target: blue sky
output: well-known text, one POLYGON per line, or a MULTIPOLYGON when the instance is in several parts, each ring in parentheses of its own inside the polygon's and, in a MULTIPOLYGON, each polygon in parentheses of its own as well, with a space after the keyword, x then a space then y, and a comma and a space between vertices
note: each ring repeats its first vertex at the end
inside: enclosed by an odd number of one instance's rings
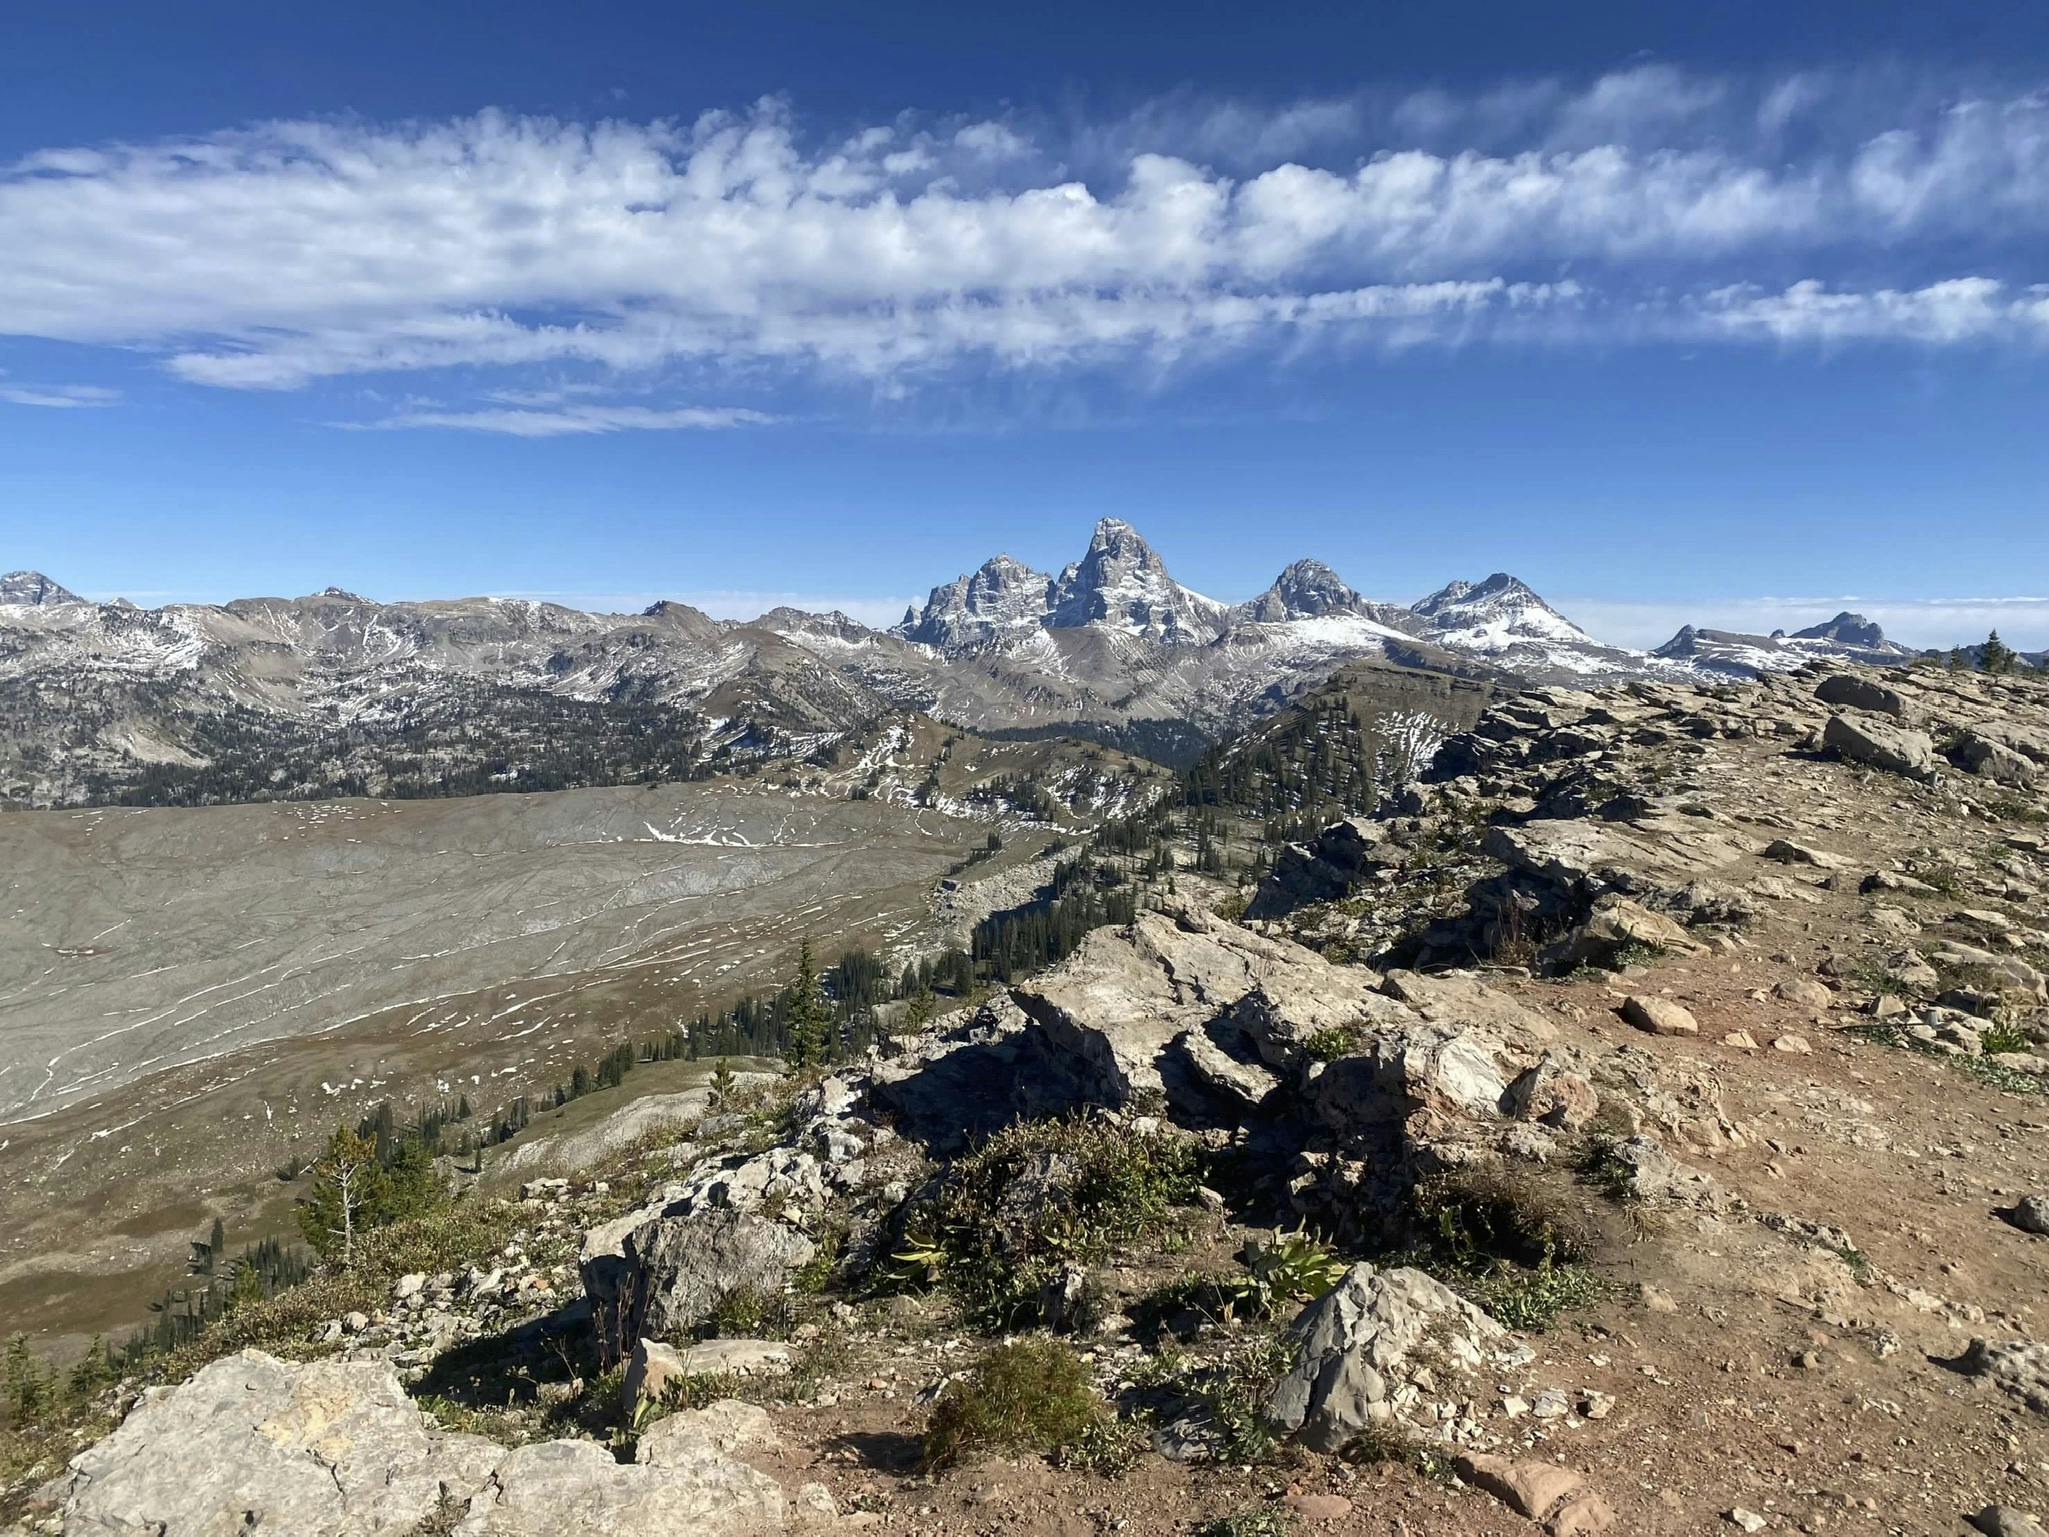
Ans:
POLYGON ((1512 569, 1604 637, 1650 644, 1685 620, 1772 629, 1855 605, 1923 644, 1983 635, 2048 645, 2049 9, 2022 6, 1634 4, 1516 5, 986 7, 417 5, 44 7, 10 16, 0 58, 0 567, 32 566, 93 594, 212 599, 343 585, 384 597, 533 592, 604 607, 675 595, 732 615, 791 600, 877 618, 998 549, 1057 568, 1105 513, 1137 523, 1185 582, 1228 599, 1251 595, 1291 558, 1316 554, 1375 596, 1410 599, 1452 577, 1512 569))

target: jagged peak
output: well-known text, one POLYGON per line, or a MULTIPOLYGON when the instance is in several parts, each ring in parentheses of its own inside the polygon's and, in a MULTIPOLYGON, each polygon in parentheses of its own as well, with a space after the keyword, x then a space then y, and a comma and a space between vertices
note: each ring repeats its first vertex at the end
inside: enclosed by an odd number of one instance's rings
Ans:
POLYGON ((0 604, 17 604, 35 606, 53 606, 65 604, 82 604, 88 602, 40 572, 25 569, 0 574, 0 604))
POLYGON ((1885 645, 1887 640, 1880 625, 1861 614, 1850 611, 1841 611, 1827 621, 1793 632, 1793 638, 1827 640, 1849 645, 1872 647, 1885 645))
POLYGON ((1240 613, 1255 622, 1268 623, 1359 611, 1364 602, 1359 593, 1346 584, 1334 569, 1317 559, 1300 559, 1287 566, 1263 593, 1241 606, 1240 613))

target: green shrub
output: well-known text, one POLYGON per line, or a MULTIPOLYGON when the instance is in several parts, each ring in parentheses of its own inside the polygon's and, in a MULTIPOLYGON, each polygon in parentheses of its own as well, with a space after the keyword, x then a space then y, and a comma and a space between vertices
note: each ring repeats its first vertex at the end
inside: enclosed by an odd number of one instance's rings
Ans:
POLYGON ((1524 1266, 1582 1258, 1593 1242, 1584 1221, 1537 1184, 1498 1170, 1460 1170, 1421 1181, 1412 1194, 1412 1213, 1427 1242, 1457 1261, 1503 1261, 1524 1266))
POLYGON ((1980 1033, 1980 1045, 1983 1053, 1990 1055, 2030 1051, 2033 1044, 2027 1034, 2014 1024, 2006 1022, 1988 1024, 1980 1033))
POLYGON ((1364 1032, 1357 1026, 1332 1025, 1318 1029, 1304 1039, 1304 1051, 1313 1060, 1323 1062, 1334 1061, 1357 1053, 1364 1041, 1364 1032))
POLYGON ((755 1338, 787 1340, 797 1323, 792 1300, 787 1294, 742 1287, 726 1293, 699 1324, 696 1331, 699 1338, 755 1338))
POLYGON ((1591 1306, 1607 1293, 1608 1282, 1582 1265, 1544 1262, 1530 1269, 1499 1265, 1475 1274, 1453 1273, 1446 1282, 1485 1312, 1509 1328, 1528 1331, 1547 1330, 1561 1314, 1591 1306))
POLYGON ((932 1470, 950 1465, 971 1449, 982 1447, 1006 1451, 1029 1451, 1049 1454, 1080 1445, 1106 1413, 1092 1389, 1085 1366, 1071 1348, 1055 1339, 1026 1338, 995 1346, 983 1355, 967 1378, 950 1382, 933 1407, 922 1442, 924 1467, 932 1470))
POLYGON ((956 1297, 974 1322, 995 1330, 1035 1322, 1041 1293, 1063 1265, 1098 1263, 1118 1245, 1167 1239, 1178 1209, 1193 1203, 1199 1180, 1197 1149, 1191 1140, 1168 1130, 1141 1131, 1101 1118, 1024 1123, 1004 1130, 950 1168, 932 1199, 911 1215, 884 1279, 898 1285, 942 1285, 956 1297))
MULTIPOLYGON (((1594 1234, 1581 1217, 1537 1183, 1501 1171, 1463 1170, 1422 1182, 1412 1194, 1412 1213, 1426 1248, 1418 1263, 1511 1329, 1547 1329, 1561 1313, 1593 1304, 1604 1292, 1604 1282, 1579 1262, 1594 1249, 1594 1234)), ((1610 1155, 1598 1168, 1612 1178, 1626 1176, 1628 1167, 1610 1155)), ((1609 1146, 1597 1138, 1594 1147, 1609 1146)))
POLYGON ((1200 1537, 1287 1537, 1293 1529, 1292 1519, 1284 1509, 1273 1505, 1248 1506, 1211 1520, 1200 1529, 1200 1537))
POLYGON ((1336 1285, 1349 1266, 1326 1244, 1301 1231, 1279 1234, 1270 1242, 1249 1244, 1246 1253, 1246 1274, 1227 1283, 1237 1301, 1256 1316, 1270 1316, 1278 1304, 1308 1302, 1336 1285))

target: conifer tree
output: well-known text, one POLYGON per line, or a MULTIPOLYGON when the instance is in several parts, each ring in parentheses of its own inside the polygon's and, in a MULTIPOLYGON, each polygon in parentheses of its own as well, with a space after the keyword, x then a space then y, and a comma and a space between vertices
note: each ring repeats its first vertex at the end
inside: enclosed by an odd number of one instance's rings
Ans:
POLYGON ((737 1089, 736 1079, 727 1058, 721 1057, 715 1064, 710 1080, 710 1102, 713 1109, 723 1110, 730 1107, 737 1089))
POLYGON ((810 943, 807 937, 801 944, 798 976, 791 988, 785 1010, 786 1054, 793 1066, 802 1069, 821 1063, 826 1055, 828 1024, 827 1010, 819 989, 819 979, 810 943))
POLYGON ((418 1137, 408 1137, 400 1143, 385 1166, 376 1199, 367 1210, 368 1226, 380 1226, 424 1213, 440 1201, 442 1189, 431 1149, 418 1137))
POLYGON ((353 1264, 356 1240, 381 1198, 384 1175, 372 1137, 338 1126, 323 1155, 313 1166, 314 1186, 299 1208, 299 1224, 307 1243, 324 1258, 338 1259, 345 1270, 353 1264))
POLYGON ((2017 660, 2016 653, 2002 642, 1996 630, 1990 632, 1987 640, 1980 649, 1979 670, 1985 673, 1996 675, 2009 673, 2014 670, 2017 660))
POLYGON ((50 1404, 52 1385, 41 1364, 29 1350, 26 1336, 18 1331, 10 1338, 0 1370, 0 1389, 4 1389, 6 1403, 15 1425, 31 1424, 50 1404))

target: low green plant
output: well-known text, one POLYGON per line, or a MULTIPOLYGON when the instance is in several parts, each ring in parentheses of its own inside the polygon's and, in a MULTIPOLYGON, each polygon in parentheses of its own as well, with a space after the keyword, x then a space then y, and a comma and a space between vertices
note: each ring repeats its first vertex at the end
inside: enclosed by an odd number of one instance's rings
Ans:
POLYGON ((1635 1186, 1635 1167, 1616 1151, 1616 1137, 1603 1133, 1590 1137, 1580 1157, 1579 1174, 1584 1181, 1609 1199, 1619 1204, 1627 1204, 1640 1199, 1635 1186))
POLYGON ((1104 1416, 1088 1423, 1076 1439, 1058 1452, 1057 1458, 1062 1466, 1075 1467, 1104 1476, 1116 1476, 1128 1471, 1148 1449, 1150 1443, 1143 1427, 1130 1421, 1104 1416))
MULTIPOLYGON (((1550 1327, 1562 1313, 1590 1305, 1604 1293, 1604 1282, 1581 1262, 1595 1246, 1590 1228, 1562 1200, 1536 1183, 1496 1170, 1460 1170, 1422 1182, 1412 1194, 1412 1218, 1425 1247, 1417 1262, 1478 1306, 1511 1328, 1541 1330, 1550 1327)), ((1626 1194, 1626 1166, 1615 1160, 1600 1167, 1626 1194)))
POLYGON ((2027 1097, 2049 1096, 2049 1083, 2001 1062, 1993 1055, 1976 1056, 1944 1053, 1931 1044, 1920 1040, 1892 1022, 1872 1022, 1851 1027, 1844 1033, 1858 1039, 1909 1051, 1946 1064, 1950 1069, 2000 1091, 2027 1097))
POLYGON ((1341 1448, 1340 1455, 1350 1462, 1403 1467, 1428 1478, 1441 1479, 1449 1475, 1449 1462, 1441 1448, 1434 1446, 1402 1421, 1391 1417, 1368 1425, 1341 1448))
POLYGON ((1289 1537, 1294 1525, 1292 1517, 1280 1507, 1271 1504, 1244 1507, 1211 1520, 1200 1529, 1199 1537, 1289 1537))
POLYGON ((700 1323, 696 1332, 700 1338, 738 1338, 789 1339, 797 1321, 793 1301, 787 1294, 742 1287, 726 1293, 700 1323))
POLYGON ((954 1295, 975 1323, 991 1329, 1015 1328, 1038 1320, 1040 1298, 1062 1266, 1098 1264, 1118 1246, 1144 1241, 1163 1247, 1175 1229, 1177 1210, 1193 1204, 1199 1184, 1199 1152, 1194 1141, 1167 1129, 1140 1130, 1106 1118, 1020 1122, 951 1166, 933 1197, 906 1222, 905 1236, 877 1278, 886 1285, 941 1285, 954 1295))
POLYGON ((1652 942, 1633 940, 1622 945, 1614 953, 1611 959, 1611 968, 1617 971, 1649 967, 1668 954, 1666 947, 1652 942))
POLYGON ((1988 1024, 1979 1034, 1981 1051, 1987 1055, 1995 1055, 2031 1051, 2033 1043, 2027 1034, 2018 1026, 2010 1022, 2001 1021, 1988 1024))
POLYGON ((1228 1288, 1243 1307, 1257 1316, 1268 1316, 1280 1304, 1310 1301, 1337 1284, 1349 1266, 1326 1244, 1302 1231, 1280 1234, 1267 1243, 1255 1242, 1247 1246, 1245 1274, 1227 1283, 1228 1288))
POLYGON ((1303 1040, 1303 1050, 1313 1061, 1328 1062, 1356 1054, 1360 1049, 1365 1039, 1362 1031, 1356 1026, 1334 1025, 1317 1029, 1303 1040))
POLYGON ((1500 1322, 1513 1329, 1539 1332, 1550 1328, 1562 1314, 1590 1307, 1608 1293, 1608 1282, 1583 1265, 1545 1262, 1528 1269, 1499 1264, 1476 1274, 1454 1274, 1448 1282, 1465 1297, 1500 1322))
POLYGON ((1469 1168, 1420 1181, 1411 1196, 1412 1215, 1430 1243, 1456 1259, 1504 1260, 1524 1266, 1583 1257, 1593 1242, 1584 1222, 1547 1189, 1503 1170, 1469 1168))
POLYGON ((922 1441, 922 1464, 929 1470, 949 1466, 974 1447, 1052 1454, 1079 1445, 1108 1412, 1093 1391, 1085 1365, 1068 1345, 1045 1336, 1009 1341, 987 1350, 966 1378, 949 1383, 933 1406, 922 1441))

